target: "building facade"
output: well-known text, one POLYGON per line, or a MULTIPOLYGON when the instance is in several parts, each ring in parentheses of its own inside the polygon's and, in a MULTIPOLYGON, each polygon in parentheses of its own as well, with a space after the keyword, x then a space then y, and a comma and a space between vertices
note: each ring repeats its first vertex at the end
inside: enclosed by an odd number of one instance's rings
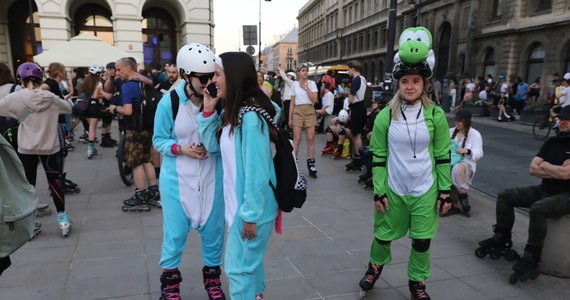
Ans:
MULTIPOLYGON (((570 1, 562 0, 397 0, 397 6, 395 47, 397 51, 399 33, 406 27, 423 26, 429 29, 433 36, 433 49, 436 55, 435 78, 440 79, 446 77, 459 79, 468 77, 473 78, 490 74, 496 77, 501 74, 507 75, 512 82, 518 76, 531 83, 538 77, 542 77, 543 87, 551 80, 553 73, 570 72, 570 1)), ((369 81, 383 81, 386 55, 387 25, 390 0, 311 0, 299 11, 299 61, 323 65, 341 64, 353 59, 359 60, 363 67, 363 74, 369 81)))
POLYGON ((298 29, 295 28, 285 35, 276 43, 270 47, 268 47, 264 50, 262 55, 263 61, 262 67, 269 71, 278 72, 280 64, 283 69, 296 69, 298 60, 297 56, 298 46, 298 29))
MULTIPOLYGON (((51 48, 81 33, 87 32, 122 50, 144 57, 144 65, 153 66, 175 62, 177 49, 189 41, 202 43, 213 48, 214 44, 213 0, 31 0, 1 0, 0 5, 0 62, 4 62, 14 69, 24 61, 33 61, 33 56, 51 48)), ((91 63, 86 62, 86 67, 91 63)))

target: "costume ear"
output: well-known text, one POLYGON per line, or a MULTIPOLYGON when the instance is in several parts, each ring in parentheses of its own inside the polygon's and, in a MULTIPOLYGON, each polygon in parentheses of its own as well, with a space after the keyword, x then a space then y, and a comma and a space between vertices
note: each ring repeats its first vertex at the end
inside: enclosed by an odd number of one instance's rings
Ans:
POLYGON ((435 65, 435 55, 433 50, 431 48, 428 54, 428 55, 428 56, 426 60, 432 71, 432 73, 435 65))
POLYGON ((400 62, 401 58, 400 60, 399 52, 395 54, 393 60, 394 64, 398 64, 396 63, 400 62))

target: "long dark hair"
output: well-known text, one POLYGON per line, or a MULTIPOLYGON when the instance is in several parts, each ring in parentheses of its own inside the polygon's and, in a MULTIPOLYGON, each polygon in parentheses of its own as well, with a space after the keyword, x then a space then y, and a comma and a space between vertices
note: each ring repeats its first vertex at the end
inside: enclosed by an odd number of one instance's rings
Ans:
POLYGON ((92 97, 92 96, 95 91, 97 86, 101 81, 100 77, 96 75, 89 74, 84 80, 80 87, 80 93, 85 93, 88 97, 92 97))
POLYGON ((2 63, 0 63, 0 86, 10 83, 15 84, 16 82, 9 68, 6 64, 2 63))
POLYGON ((259 87, 257 80, 257 73, 252 59, 246 52, 227 52, 220 55, 223 66, 226 83, 226 89, 225 98, 223 102, 224 112, 221 129, 230 123, 231 127, 230 131, 232 133, 238 122, 238 115, 241 107, 245 105, 257 106, 265 109, 274 118, 276 111, 269 98, 259 87))
MULTIPOLYGON (((468 138, 468 134, 471 127, 472 121, 471 123, 471 118, 463 118, 461 121, 466 130, 463 140, 461 148, 465 148, 466 142, 468 138)), ((456 136, 458 132, 458 130, 456 126, 455 128, 451 138, 452 140, 455 139, 456 136)))

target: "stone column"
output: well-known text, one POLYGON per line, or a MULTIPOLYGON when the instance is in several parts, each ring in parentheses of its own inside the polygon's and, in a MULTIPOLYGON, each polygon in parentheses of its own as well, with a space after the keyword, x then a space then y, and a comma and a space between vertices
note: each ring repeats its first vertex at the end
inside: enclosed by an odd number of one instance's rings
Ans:
POLYGON ((141 22, 142 24, 142 18, 137 16, 129 16, 123 15, 119 17, 113 17, 113 21, 115 30, 114 35, 114 42, 116 47, 129 53, 132 53, 132 56, 136 58, 139 65, 144 65, 143 57, 143 39, 141 22))
POLYGON ((60 44, 60 43, 68 41, 72 36, 70 28, 70 21, 68 17, 55 14, 51 12, 45 12, 43 13, 39 13, 41 36, 41 40, 43 51, 48 50, 60 44))

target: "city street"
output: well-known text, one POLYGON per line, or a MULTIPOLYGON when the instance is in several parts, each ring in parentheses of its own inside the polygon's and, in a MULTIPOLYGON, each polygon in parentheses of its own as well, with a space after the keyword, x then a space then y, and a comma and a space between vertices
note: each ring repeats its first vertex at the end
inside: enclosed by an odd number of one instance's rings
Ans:
MULTIPOLYGON (((54 215, 38 218, 43 224, 43 233, 12 255, 13 266, 0 277, 0 300, 22 299, 130 299, 158 300, 160 293, 160 254, 162 230, 162 213, 156 208, 148 213, 126 213, 121 211, 122 200, 131 196, 133 189, 122 185, 116 165, 115 149, 99 148, 99 155, 90 161, 86 159, 85 144, 75 142, 76 150, 69 155, 66 168, 69 177, 81 185, 82 193, 67 196, 67 206, 74 223, 72 235, 65 240, 60 236, 54 215)), ((365 272, 372 238, 372 192, 357 184, 357 174, 343 171, 347 160, 333 160, 329 157, 317 157, 320 178, 310 180, 309 197, 303 208, 284 215, 283 235, 273 235, 266 258, 267 289, 265 295, 267 300, 329 299, 339 300, 358 299, 358 282, 365 272)), ((478 241, 491 236, 495 206, 492 196, 506 186, 533 183, 527 171, 529 162, 541 143, 533 140, 523 125, 499 123, 484 119, 476 119, 473 126, 480 130, 485 141, 485 156, 479 164, 475 190, 469 193, 473 208, 471 219, 458 215, 441 219, 439 231, 431 246, 432 276, 427 282, 427 290, 433 299, 570 299, 570 280, 543 275, 536 280, 512 286, 508 282, 512 263, 504 260, 479 259, 473 254, 478 241)), ((375 288, 365 299, 409 299, 406 270, 411 245, 406 237, 392 244, 392 263, 386 267, 375 288)), ((183 279, 181 286, 183 299, 207 299, 202 283, 199 236, 192 232, 180 267, 183 279)), ((526 240, 527 216, 517 213, 514 231, 514 249, 520 253, 526 240)), ((38 192, 41 202, 52 204, 44 177, 41 172, 38 177, 38 192)), ((300 149, 300 165, 305 172, 305 148, 300 149)), ((317 135, 317 150, 324 146, 324 135, 317 135)), ((223 276, 223 288, 228 293, 227 279, 223 276)))

